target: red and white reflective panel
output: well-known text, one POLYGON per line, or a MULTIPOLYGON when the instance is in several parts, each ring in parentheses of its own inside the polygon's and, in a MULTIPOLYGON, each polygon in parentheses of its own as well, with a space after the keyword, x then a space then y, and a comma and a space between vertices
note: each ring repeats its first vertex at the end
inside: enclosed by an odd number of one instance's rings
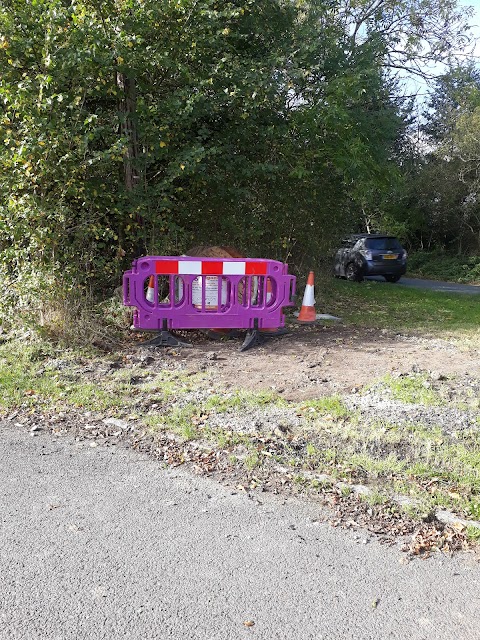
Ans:
POLYGON ((155 264, 155 269, 157 274, 168 275, 231 275, 267 275, 267 262, 226 261, 178 260, 157 260, 155 264))

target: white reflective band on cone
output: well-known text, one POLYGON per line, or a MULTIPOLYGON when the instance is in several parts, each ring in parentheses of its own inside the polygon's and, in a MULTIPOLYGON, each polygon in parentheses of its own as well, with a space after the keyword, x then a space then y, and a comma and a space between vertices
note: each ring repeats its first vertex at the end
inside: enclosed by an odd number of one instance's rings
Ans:
POLYGON ((315 305, 314 292, 314 286, 310 285, 307 284, 305 290, 303 299, 302 306, 308 307, 312 307, 315 305))

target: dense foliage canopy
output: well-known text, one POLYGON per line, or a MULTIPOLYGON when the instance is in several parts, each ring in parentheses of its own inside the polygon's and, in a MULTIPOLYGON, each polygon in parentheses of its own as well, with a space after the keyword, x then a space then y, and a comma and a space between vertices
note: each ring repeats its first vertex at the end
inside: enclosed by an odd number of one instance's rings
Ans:
POLYGON ((408 230, 407 235, 414 246, 429 250, 446 250, 459 254, 475 254, 480 252, 480 184, 479 180, 480 162, 480 71, 471 64, 453 67, 436 81, 433 93, 427 105, 420 137, 422 145, 417 147, 410 163, 410 170, 405 191, 404 211, 408 230))
MULTIPOLYGON (((251 254, 290 259, 299 268, 311 257, 327 250, 343 231, 370 225, 386 225, 413 238, 419 217, 420 197, 413 203, 405 181, 417 179, 420 169, 407 169, 409 105, 398 91, 398 70, 428 75, 432 64, 445 59, 466 42, 468 15, 451 0, 106 0, 0 0, 0 142, 0 279, 7 285, 6 306, 70 290, 89 289, 99 294, 118 285, 120 274, 134 256, 144 253, 175 254, 202 242, 234 244, 251 254)), ((478 141, 468 133, 480 118, 474 94, 453 125, 448 112, 451 96, 440 102, 435 126, 443 134, 437 145, 454 144, 464 168, 476 162, 478 141)), ((461 180, 476 173, 463 170, 461 180)), ((432 159, 421 171, 434 168, 432 159)))

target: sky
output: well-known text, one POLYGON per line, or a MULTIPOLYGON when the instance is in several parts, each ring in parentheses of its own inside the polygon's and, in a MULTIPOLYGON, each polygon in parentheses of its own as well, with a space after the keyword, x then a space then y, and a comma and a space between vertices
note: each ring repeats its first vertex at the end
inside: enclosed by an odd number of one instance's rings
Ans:
MULTIPOLYGON (((421 79, 407 75, 404 80, 404 93, 410 95, 417 94, 417 107, 419 112, 423 110, 425 101, 428 100, 429 88, 427 84, 421 79)), ((474 9, 474 14, 469 21, 472 26, 470 34, 473 38, 477 39, 473 53, 477 57, 477 61, 480 66, 480 0, 459 0, 458 5, 466 7, 470 7, 474 9)), ((439 64, 439 66, 438 73, 443 72, 439 64)))
POLYGON ((476 15, 472 16, 471 23, 473 27, 472 30, 472 35, 479 39, 479 42, 477 42, 475 50, 475 55, 479 56, 479 61, 480 59, 480 0, 461 0, 459 3, 460 6, 464 6, 471 7, 475 10, 475 14, 476 15))

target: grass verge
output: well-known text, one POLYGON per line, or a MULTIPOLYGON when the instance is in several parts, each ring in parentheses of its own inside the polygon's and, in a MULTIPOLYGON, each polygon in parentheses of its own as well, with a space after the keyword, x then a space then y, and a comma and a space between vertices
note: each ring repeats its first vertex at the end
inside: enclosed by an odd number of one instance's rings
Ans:
MULTIPOLYGON (((371 489, 366 499, 376 506, 399 494, 409 498, 408 508, 428 513, 437 508, 449 509, 470 520, 480 520, 480 429, 472 429, 445 434, 439 426, 410 423, 395 424, 379 419, 367 419, 349 410, 342 396, 330 396, 298 404, 285 401, 274 393, 258 394, 235 392, 214 395, 199 373, 194 375, 162 368, 153 369, 96 353, 60 350, 47 343, 8 342, 0 346, 0 405, 5 412, 20 409, 29 413, 47 413, 67 408, 91 412, 100 420, 107 416, 124 417, 132 421, 152 437, 169 431, 185 442, 196 441, 225 452, 244 467, 246 473, 267 472, 280 465, 297 475, 299 485, 315 489, 315 477, 343 482, 348 486, 363 484, 371 489), (242 431, 238 427, 246 413, 253 427, 242 431), (279 412, 285 418, 282 424, 278 423, 279 412)), ((442 404, 434 391, 425 386, 425 380, 419 373, 398 379, 385 377, 371 387, 370 392, 381 392, 388 386, 392 395, 403 402, 413 402, 428 406, 442 404)))
POLYGON ((317 294, 321 307, 328 312, 341 317, 347 323, 361 327, 370 327, 400 331, 452 337, 459 341, 466 339, 474 342, 478 346, 480 342, 480 295, 454 294, 410 288, 374 281, 365 281, 361 283, 354 283, 323 276, 317 284, 317 294))

